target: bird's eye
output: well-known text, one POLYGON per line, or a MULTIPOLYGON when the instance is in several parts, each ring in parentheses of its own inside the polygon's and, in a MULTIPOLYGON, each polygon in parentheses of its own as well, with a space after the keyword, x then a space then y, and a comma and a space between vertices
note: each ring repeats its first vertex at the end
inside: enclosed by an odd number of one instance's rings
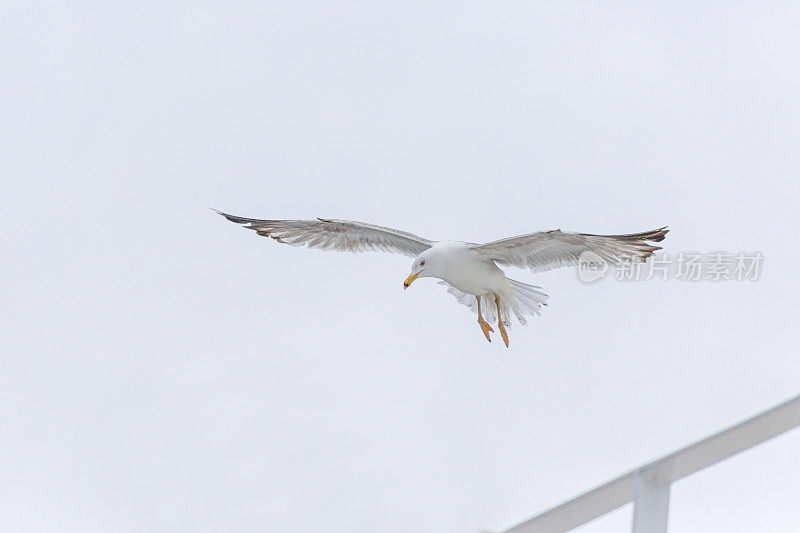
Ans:
POLYGON ((424 266, 425 265, 425 261, 424 260, 420 262, 420 266, 424 266))

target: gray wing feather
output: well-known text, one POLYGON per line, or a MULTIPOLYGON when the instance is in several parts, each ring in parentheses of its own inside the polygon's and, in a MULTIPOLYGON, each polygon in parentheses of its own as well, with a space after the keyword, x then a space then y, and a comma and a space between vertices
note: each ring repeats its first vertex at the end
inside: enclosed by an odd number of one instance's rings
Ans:
POLYGON ((649 243, 662 241, 669 230, 663 227, 658 229, 641 233, 621 235, 600 235, 564 232, 557 230, 533 233, 473 246, 474 250, 483 256, 505 265, 530 269, 534 273, 577 264, 581 253, 585 251, 592 251, 613 265, 628 260, 639 262, 644 261, 660 248, 649 243))
POLYGON ((415 257, 431 246, 433 242, 410 233, 385 227, 354 221, 324 219, 308 220, 265 220, 240 217, 213 210, 234 223, 241 224, 263 236, 268 236, 279 242, 297 246, 306 245, 310 248, 355 252, 370 251, 384 251, 404 254, 411 257, 415 257))

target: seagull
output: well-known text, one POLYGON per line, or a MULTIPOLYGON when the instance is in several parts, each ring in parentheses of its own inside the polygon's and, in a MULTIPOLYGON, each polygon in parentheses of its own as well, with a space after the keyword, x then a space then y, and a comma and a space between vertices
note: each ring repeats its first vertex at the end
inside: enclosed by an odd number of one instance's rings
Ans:
POLYGON ((582 253, 591 252, 603 260, 614 265, 626 262, 643 262, 660 248, 649 243, 662 241, 669 230, 665 227, 640 233, 619 235, 602 235, 564 232, 560 230, 542 231, 480 244, 456 241, 432 241, 404 231, 356 221, 327 219, 305 220, 266 220, 241 217, 214 210, 228 220, 282 243, 312 248, 353 252, 378 251, 398 253, 414 258, 410 274, 402 284, 407 289, 417 278, 436 277, 459 302, 477 313, 477 321, 487 340, 491 342, 490 332, 494 331, 484 315, 497 325, 505 345, 510 346, 506 328, 511 326, 512 314, 522 326, 527 323, 525 316, 540 315, 548 297, 538 286, 530 285, 508 278, 498 265, 528 269, 535 273, 577 264, 582 253))

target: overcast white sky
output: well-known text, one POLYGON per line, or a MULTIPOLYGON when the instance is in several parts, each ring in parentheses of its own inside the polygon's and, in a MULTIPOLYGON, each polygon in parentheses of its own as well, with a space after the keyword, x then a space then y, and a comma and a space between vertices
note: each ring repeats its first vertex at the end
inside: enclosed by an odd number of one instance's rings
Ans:
MULTIPOLYGON (((0 3, 0 171, 3 177, 0 243, 0 517, 5 531, 67 532, 224 531, 447 533, 502 529, 633 467, 755 413, 799 392, 797 199, 800 168, 800 6, 787 2, 596 3, 264 2, 5 2, 0 3), (208 211, 208 206, 262 218, 351 218, 405 229, 433 239, 486 240, 551 228, 599 233, 635 232, 669 224, 666 251, 760 251, 766 257, 759 282, 579 282, 573 269, 538 275, 512 270, 511 277, 543 286, 552 299, 543 316, 511 331, 511 349, 485 341, 471 314, 429 279, 402 290, 411 262, 402 256, 337 254, 286 247, 237 227, 208 211)), ((672 491, 671 532, 800 530, 800 435, 795 431, 677 484, 672 491)), ((626 532, 630 513, 625 509, 580 531, 626 532)))

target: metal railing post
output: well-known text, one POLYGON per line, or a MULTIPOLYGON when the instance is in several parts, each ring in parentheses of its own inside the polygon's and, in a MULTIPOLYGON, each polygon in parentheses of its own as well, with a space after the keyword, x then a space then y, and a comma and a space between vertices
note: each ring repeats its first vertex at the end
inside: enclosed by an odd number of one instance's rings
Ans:
POLYGON ((643 471, 637 474, 634 485, 634 507, 632 533, 667 533, 667 527, 669 510, 670 488, 671 482, 668 476, 661 476, 654 472, 643 471))

